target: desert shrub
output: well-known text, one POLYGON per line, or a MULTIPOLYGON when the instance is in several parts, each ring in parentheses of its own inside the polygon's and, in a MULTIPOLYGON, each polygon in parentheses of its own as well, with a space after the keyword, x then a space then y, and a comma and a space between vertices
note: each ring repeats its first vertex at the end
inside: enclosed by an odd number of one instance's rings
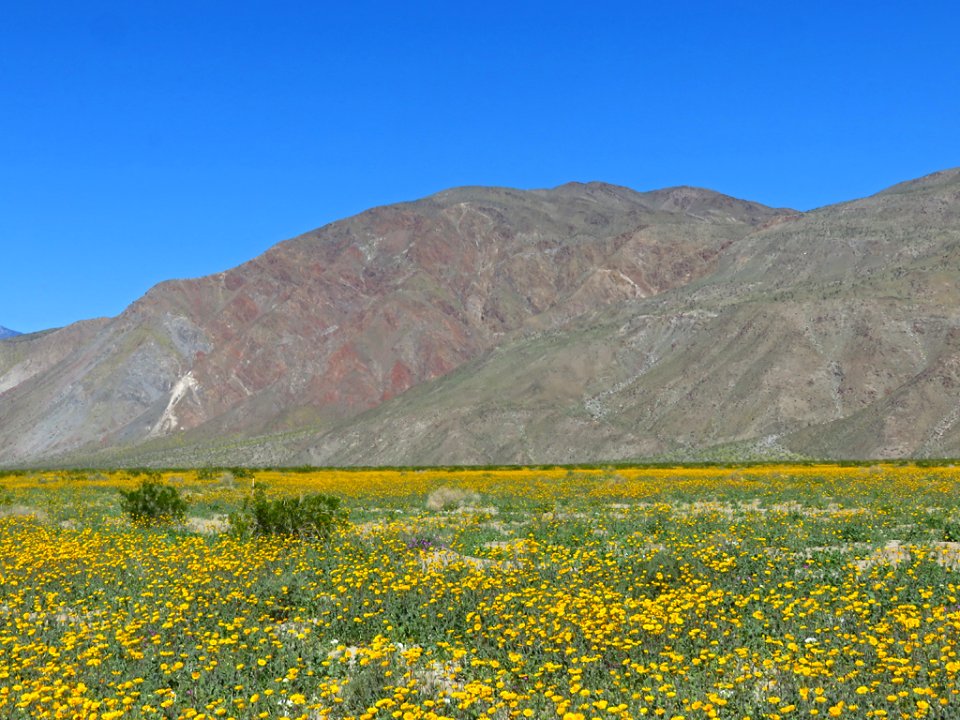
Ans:
POLYGON ((212 466, 199 468, 196 472, 196 476, 198 480, 219 480, 222 484, 232 483, 234 479, 253 479, 255 476, 253 471, 248 468, 242 467, 221 467, 212 466))
POLYGON ((340 507, 340 498, 319 494, 310 494, 297 497, 287 497, 268 499, 262 489, 258 489, 244 501, 241 510, 229 516, 232 532, 240 537, 278 535, 289 535, 306 538, 327 538, 335 528, 346 521, 346 511, 340 507))
POLYGON ((144 467, 133 467, 126 470, 126 471, 129 476, 134 477, 145 476, 150 479, 160 479, 160 473, 156 469, 144 467))
POLYGON ((125 513, 135 522, 143 522, 151 524, 161 524, 183 519, 187 506, 176 487, 153 480, 144 480, 136 489, 127 491, 120 490, 121 498, 121 505, 125 513))
POLYGON ((479 504, 480 499, 479 495, 475 492, 447 486, 443 486, 430 493, 426 502, 426 509, 433 511, 450 510, 466 506, 479 504))

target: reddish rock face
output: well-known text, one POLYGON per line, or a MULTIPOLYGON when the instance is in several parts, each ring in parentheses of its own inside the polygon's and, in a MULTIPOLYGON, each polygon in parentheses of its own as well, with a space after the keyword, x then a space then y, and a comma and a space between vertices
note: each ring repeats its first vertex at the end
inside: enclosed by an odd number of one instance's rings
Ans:
POLYGON ((713 268, 718 252, 757 226, 779 216, 779 212, 705 191, 684 188, 681 199, 599 185, 583 185, 535 193, 490 189, 457 189, 415 203, 379 208, 276 246, 262 256, 225 274, 157 287, 141 301, 142 312, 152 316, 180 311, 204 331, 211 349, 195 360, 191 369, 200 386, 201 408, 181 420, 181 429, 192 427, 248 405, 249 412, 234 413, 228 431, 255 432, 271 423, 251 399, 267 391, 291 405, 315 408, 324 417, 345 417, 370 408, 414 386, 444 374, 497 345, 507 335, 546 329, 603 305, 656 294, 698 278, 713 268))
POLYGON ((780 217, 782 212, 694 188, 643 194, 603 184, 572 184, 548 191, 467 188, 448 191, 421 201, 375 209, 280 244, 246 264, 219 275, 159 284, 77 350, 69 368, 49 369, 44 382, 17 389, 34 418, 58 416, 43 436, 28 441, 10 432, 11 457, 27 457, 41 449, 67 451, 91 444, 135 443, 146 438, 194 431, 246 435, 283 428, 289 417, 334 421, 348 418, 448 372, 513 338, 550 329, 606 305, 655 295, 695 280, 714 269, 719 252, 755 229, 780 217), (64 401, 69 386, 76 401, 64 401))
POLYGON ((391 369, 389 386, 383 392, 382 400, 386 401, 400 394, 409 388, 414 384, 414 377, 411 371, 403 362, 398 360, 391 369))
POLYGON ((97 462, 313 464, 559 462, 630 458, 748 442, 748 452, 795 451, 815 458, 958 454, 960 443, 960 171, 954 170, 905 184, 868 198, 801 214, 769 208, 690 187, 643 193, 597 183, 565 185, 545 192, 463 187, 412 203, 378 208, 277 245, 261 256, 224 274, 159 284, 118 317, 0 342, 0 463, 97 462))

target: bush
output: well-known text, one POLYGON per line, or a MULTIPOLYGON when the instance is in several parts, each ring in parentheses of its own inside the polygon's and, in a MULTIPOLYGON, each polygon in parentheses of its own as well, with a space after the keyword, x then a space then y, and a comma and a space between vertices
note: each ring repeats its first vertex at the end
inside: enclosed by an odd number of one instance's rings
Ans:
POLYGON ((268 500, 262 489, 257 489, 252 496, 245 500, 240 511, 229 516, 232 531, 240 537, 276 535, 289 535, 306 538, 327 538, 337 526, 346 522, 346 513, 340 506, 340 498, 318 494, 268 500))
POLYGON ((159 480, 161 474, 156 469, 144 467, 133 467, 126 470, 127 474, 132 477, 145 476, 149 479, 159 480))
POLYGON ((181 497, 177 488, 154 480, 144 480, 136 489, 128 491, 119 490, 122 497, 121 504, 123 509, 133 521, 155 524, 163 524, 183 519, 188 505, 181 497))
POLYGON ((202 480, 209 480, 218 479, 223 480, 224 476, 228 476, 232 479, 251 479, 255 478, 254 472, 248 468, 242 467, 223 467, 210 466, 197 469, 196 474, 197 479, 202 480))

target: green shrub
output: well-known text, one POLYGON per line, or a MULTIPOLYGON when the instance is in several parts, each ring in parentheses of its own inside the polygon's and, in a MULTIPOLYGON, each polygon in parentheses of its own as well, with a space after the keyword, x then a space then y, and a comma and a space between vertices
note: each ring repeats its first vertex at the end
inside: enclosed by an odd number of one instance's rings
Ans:
POLYGON ((223 475, 228 474, 237 479, 253 479, 255 476, 254 472, 248 468, 242 467, 225 467, 210 466, 197 469, 196 475, 199 480, 207 480, 220 479, 223 475))
POLYGON ((122 508, 132 520, 152 524, 163 524, 183 519, 188 505, 181 497, 176 487, 153 480, 144 480, 136 489, 128 491, 120 490, 122 508))
POLYGON ((149 479, 158 479, 161 477, 160 473, 156 469, 144 467, 133 467, 126 470, 127 474, 132 477, 145 476, 149 479))
POLYGON ((251 536, 288 535, 306 538, 327 538, 335 527, 346 522, 346 512, 340 506, 340 498, 318 494, 272 499, 267 499, 262 489, 258 489, 245 500, 240 511, 230 515, 229 519, 233 533, 243 537, 251 536))

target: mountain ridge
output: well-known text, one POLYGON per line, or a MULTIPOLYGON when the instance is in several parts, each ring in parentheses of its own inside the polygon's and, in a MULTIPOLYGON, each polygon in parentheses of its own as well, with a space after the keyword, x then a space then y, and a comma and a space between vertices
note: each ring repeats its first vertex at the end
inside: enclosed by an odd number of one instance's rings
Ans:
POLYGON ((0 428, 0 463, 40 462, 208 462, 222 446, 234 448, 220 463, 422 464, 620 460, 666 455, 695 457, 706 448, 728 444, 763 447, 790 456, 957 454, 960 444, 954 394, 931 389, 951 380, 957 351, 960 202, 956 169, 899 184, 870 197, 801 213, 685 186, 643 192, 592 181, 530 191, 477 187, 453 188, 418 200, 372 209, 280 243, 236 268, 202 278, 161 282, 116 318, 66 328, 0 352, 0 413, 16 421, 0 428), (891 406, 914 408, 899 421, 891 406))

